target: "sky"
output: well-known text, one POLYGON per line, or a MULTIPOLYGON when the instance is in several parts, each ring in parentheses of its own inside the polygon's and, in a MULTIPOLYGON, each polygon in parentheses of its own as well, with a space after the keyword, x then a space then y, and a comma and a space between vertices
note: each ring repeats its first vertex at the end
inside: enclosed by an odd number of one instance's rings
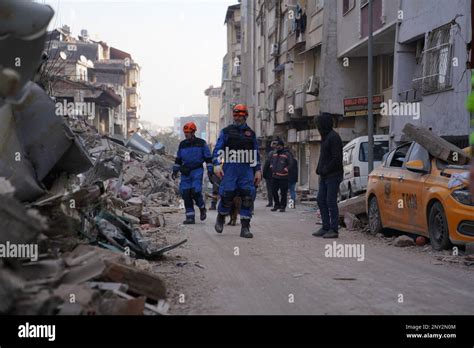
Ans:
POLYGON ((50 23, 50 29, 67 25, 71 27, 72 33, 76 38, 82 29, 87 29, 91 38, 105 41, 111 46, 130 53, 134 61, 141 66, 141 86, 142 118, 163 127, 173 126, 173 117, 194 114, 207 114, 207 98, 204 94, 204 90, 211 85, 220 87, 222 59, 226 52, 226 28, 224 23, 227 7, 237 3, 237 0, 60 0, 36 0, 36 2, 48 4, 56 11, 55 16, 50 23))

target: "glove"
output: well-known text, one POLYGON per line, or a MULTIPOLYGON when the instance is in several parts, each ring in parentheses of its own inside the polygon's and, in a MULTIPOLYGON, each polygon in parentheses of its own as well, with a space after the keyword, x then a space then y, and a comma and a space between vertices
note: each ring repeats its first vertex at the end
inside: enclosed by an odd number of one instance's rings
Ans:
POLYGON ((178 173, 179 172, 173 171, 172 176, 171 176, 173 180, 176 180, 178 173))
POLYGON ((215 165, 213 171, 214 169, 214 173, 218 178, 222 179, 224 175, 224 173, 221 165, 215 165))

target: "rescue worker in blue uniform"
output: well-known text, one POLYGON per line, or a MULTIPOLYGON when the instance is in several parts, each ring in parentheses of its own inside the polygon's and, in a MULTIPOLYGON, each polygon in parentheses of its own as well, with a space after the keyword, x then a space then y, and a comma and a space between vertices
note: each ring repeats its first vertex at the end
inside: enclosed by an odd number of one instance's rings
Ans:
POLYGON ((253 236, 250 230, 250 222, 253 212, 253 205, 256 194, 256 186, 258 186, 262 178, 260 160, 260 156, 258 150, 258 145, 255 133, 246 123, 248 112, 246 105, 238 104, 233 108, 233 124, 228 126, 221 131, 213 153, 214 174, 222 180, 220 184, 219 191, 220 199, 218 207, 218 213, 215 228, 216 232, 222 233, 225 222, 225 217, 229 215, 234 197, 241 196, 240 218, 241 216, 241 232, 240 236, 244 238, 252 238, 253 236), (222 166, 221 162, 223 153, 231 154, 228 158, 224 158, 222 166), (247 156, 237 156, 237 160, 231 156, 237 152, 247 156))
POLYGON ((195 224, 195 218, 194 201, 200 210, 200 220, 203 221, 206 219, 206 212, 205 204, 202 193, 203 163, 207 162, 207 172, 210 179, 213 173, 212 157, 208 146, 204 139, 195 137, 195 133, 197 128, 193 122, 189 122, 184 125, 183 129, 186 139, 181 142, 179 146, 173 170, 172 176, 173 180, 177 178, 179 172, 181 172, 181 179, 179 187, 181 196, 184 199, 186 219, 183 224, 195 224))

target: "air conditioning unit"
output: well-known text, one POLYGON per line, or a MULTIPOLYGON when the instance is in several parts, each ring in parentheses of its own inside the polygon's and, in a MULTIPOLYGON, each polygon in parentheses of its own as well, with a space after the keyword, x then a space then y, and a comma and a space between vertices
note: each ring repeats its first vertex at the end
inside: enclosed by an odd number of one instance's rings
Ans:
POLYGON ((271 48, 271 50, 270 55, 273 56, 277 56, 279 52, 279 45, 277 44, 273 44, 271 48))
POLYGON ((310 76, 307 82, 306 87, 306 93, 309 94, 316 96, 320 95, 319 94, 319 78, 320 77, 312 75, 314 76, 310 76))

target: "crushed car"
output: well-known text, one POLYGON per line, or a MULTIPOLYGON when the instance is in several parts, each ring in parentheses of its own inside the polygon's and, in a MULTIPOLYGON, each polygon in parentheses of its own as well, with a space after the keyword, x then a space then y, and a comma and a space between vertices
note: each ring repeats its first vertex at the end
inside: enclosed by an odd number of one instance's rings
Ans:
MULTIPOLYGON (((372 234, 382 233, 384 227, 424 236, 429 238, 433 249, 440 250, 450 248, 453 244, 458 245, 469 243, 474 243, 474 199, 468 188, 469 184, 469 168, 467 163, 453 164, 432 155, 427 148, 414 141, 400 145, 389 153, 384 162, 370 173, 366 198, 369 226, 372 234)), ((463 158, 467 155, 467 151, 463 150, 463 158)))

